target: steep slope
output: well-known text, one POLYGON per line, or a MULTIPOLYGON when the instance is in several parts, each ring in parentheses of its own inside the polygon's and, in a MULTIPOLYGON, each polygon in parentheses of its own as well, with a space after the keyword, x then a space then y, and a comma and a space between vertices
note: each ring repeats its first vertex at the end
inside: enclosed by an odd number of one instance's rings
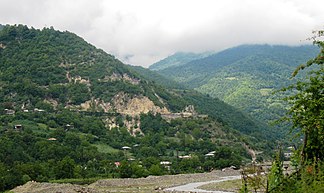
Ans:
MULTIPOLYGON (((288 66, 295 67, 311 58, 315 55, 318 50, 315 46, 301 46, 297 47, 281 46, 259 45, 244 45, 225 50, 207 57, 200 59, 196 60, 192 60, 186 64, 181 66, 171 66, 162 70, 156 71, 165 76, 192 88, 198 87, 208 82, 208 80, 212 78, 217 71, 225 66, 236 62, 244 58, 258 55, 264 58, 267 58, 274 61, 288 66)), ((287 77, 291 75, 288 73, 287 77)))
MULTIPOLYGON (((103 52, 90 45, 72 33, 55 31, 52 29, 37 30, 33 29, 29 30, 26 26, 20 26, 18 27, 8 27, 2 30, 0 40, 2 45, 1 56, 1 77, 3 93, 3 100, 9 99, 15 103, 15 107, 24 104, 24 108, 32 107, 45 99, 61 106, 76 106, 99 98, 107 102, 112 102, 112 98, 122 91, 127 90, 127 94, 131 96, 147 94, 152 90, 145 90, 147 87, 147 83, 133 76, 123 64, 110 55, 103 52), (7 94, 15 95, 15 97, 11 97, 7 94), (12 90, 18 93, 11 93, 12 90)), ((151 94, 152 100, 159 100, 151 94)))
POLYGON ((171 67, 181 66, 191 61, 199 59, 204 58, 212 54, 212 52, 208 52, 197 54, 199 53, 190 53, 182 52, 178 52, 160 61, 153 64, 149 67, 149 69, 154 71, 158 71, 171 67))
MULTIPOLYGON (((48 110, 53 110, 63 108, 67 108, 79 111, 86 111, 110 113, 118 113, 130 115, 138 115, 149 112, 166 114, 173 112, 180 112, 187 106, 192 104, 182 97, 159 86, 131 72, 129 67, 123 64, 112 56, 90 45, 72 33, 56 31, 52 29, 43 29, 42 31, 33 29, 29 29, 25 26, 10 26, 1 31, 0 41, 3 46, 0 53, 1 71, 1 104, 9 108, 28 110, 36 108, 48 108, 48 110)), ((230 106, 221 105, 220 112, 225 108, 232 109, 230 106)), ((252 130, 257 129, 258 125, 254 125, 252 130)), ((216 104, 221 103, 214 99, 216 104)), ((227 117, 226 113, 221 116, 227 117)), ((239 126, 236 129, 240 130, 239 126)))
POLYGON ((249 143, 251 147, 261 150, 268 144, 265 140, 268 136, 261 133, 262 127, 247 116, 219 100, 205 96, 193 91, 167 89, 147 79, 102 50, 97 49, 73 33, 56 31, 52 28, 36 29, 21 25, 15 26, 6 25, 0 32, 0 147, 0 186, 0 192, 31 180, 44 181, 72 178, 78 178, 83 184, 88 182, 84 179, 96 177, 144 177, 150 175, 156 175, 207 171, 211 168, 221 168, 233 165, 239 166, 246 161, 250 161, 244 144, 249 143), (161 161, 170 161, 172 170, 161 165, 161 161), (215 151, 215 156, 206 159, 205 154, 215 151), (185 155, 191 159, 179 159, 185 155))
POLYGON ((201 92, 219 98, 256 118, 261 121, 270 122, 279 118, 284 113, 285 105, 281 100, 284 96, 279 93, 273 94, 273 92, 292 83, 295 80, 290 80, 291 75, 297 66, 315 56, 319 49, 314 46, 301 46, 297 47, 281 46, 259 45, 245 45, 226 50, 202 59, 191 61, 184 65, 180 66, 170 67, 157 72, 176 81, 201 92))
POLYGON ((128 66, 131 70, 132 71, 145 79, 155 83, 169 89, 184 89, 184 86, 176 82, 161 75, 160 74, 140 66, 128 66))

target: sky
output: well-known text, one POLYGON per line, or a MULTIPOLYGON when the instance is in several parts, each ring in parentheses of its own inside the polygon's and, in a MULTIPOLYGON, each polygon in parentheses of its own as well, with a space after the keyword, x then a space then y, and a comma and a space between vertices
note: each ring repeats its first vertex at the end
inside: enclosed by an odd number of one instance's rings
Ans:
POLYGON ((114 55, 126 64, 137 65, 146 67, 176 52, 194 52, 219 51, 243 44, 270 44, 295 45, 312 43, 306 40, 312 35, 312 31, 324 29, 324 0, 318 0, 184 0, 0 0, 0 24, 25 24, 34 28, 53 27, 58 30, 72 32, 80 36, 90 43, 114 55))

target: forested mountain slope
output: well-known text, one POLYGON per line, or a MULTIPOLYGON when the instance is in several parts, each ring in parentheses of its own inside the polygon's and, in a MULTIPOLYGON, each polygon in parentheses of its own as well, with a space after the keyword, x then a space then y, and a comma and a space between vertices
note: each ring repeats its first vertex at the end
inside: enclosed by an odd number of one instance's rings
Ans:
MULTIPOLYGON (((244 45, 228 49, 203 58, 202 59, 192 60, 180 66, 172 66, 172 65, 167 68, 160 70, 156 70, 157 72, 192 88, 198 87, 204 84, 218 72, 222 68, 226 66, 237 62, 247 57, 255 56, 259 56, 262 58, 268 59, 286 66, 294 68, 300 64, 306 61, 310 58, 314 57, 318 50, 315 46, 301 46, 297 47, 283 46, 259 45, 244 45)), ((261 67, 257 70, 262 70, 262 65, 261 67)), ((259 61, 255 61, 256 64, 259 61)))
POLYGON ((188 87, 193 88, 203 93, 219 98, 256 118, 261 121, 270 122, 279 118, 284 113, 285 105, 281 100, 284 96, 279 93, 273 94, 273 92, 284 87, 289 85, 295 81, 290 79, 292 74, 296 67, 314 56, 318 53, 318 48, 314 46, 300 46, 296 47, 263 45, 244 45, 222 51, 205 58, 191 61, 184 65, 171 67, 156 71, 162 75, 183 84, 188 87))
POLYGON ((84 179, 94 177, 102 178, 113 177, 141 177, 151 175, 173 174, 188 172, 208 171, 212 168, 220 168, 232 165, 239 166, 250 158, 245 149, 244 143, 259 150, 270 149, 268 139, 274 139, 273 133, 263 133, 263 126, 241 112, 217 99, 205 96, 194 91, 175 89, 168 89, 151 81, 105 52, 92 46, 73 33, 56 31, 52 28, 36 29, 21 25, 7 25, 0 32, 0 147, 0 192, 30 180, 43 181, 70 178, 84 179), (160 161, 168 161, 172 163, 170 171, 161 165, 160 161), (214 155, 206 158, 205 154, 214 151, 214 155), (190 159, 179 159, 183 155, 188 155, 190 159), (116 162, 121 167, 116 167, 116 162))
POLYGON ((182 52, 178 52, 156 63, 152 64, 149 68, 149 69, 154 71, 158 70, 162 70, 171 67, 181 66, 191 61, 199 59, 204 58, 212 54, 212 52, 208 52, 197 54, 199 53, 190 53, 182 52))
POLYGON ((169 89, 184 89, 185 87, 181 84, 177 83, 177 82, 170 79, 166 78, 158 73, 150 70, 146 68, 139 66, 128 66, 131 70, 132 71, 145 79, 155 83, 169 89))

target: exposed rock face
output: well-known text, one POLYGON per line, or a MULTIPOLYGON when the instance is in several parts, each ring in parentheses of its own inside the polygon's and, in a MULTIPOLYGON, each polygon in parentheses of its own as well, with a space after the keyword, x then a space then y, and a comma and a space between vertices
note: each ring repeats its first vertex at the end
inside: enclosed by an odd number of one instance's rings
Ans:
POLYGON ((57 103, 59 102, 53 99, 49 99, 51 98, 47 99, 44 99, 44 102, 49 104, 53 106, 54 109, 56 109, 59 103, 57 103))
POLYGON ((91 109, 91 106, 92 100, 88 100, 90 101, 85 101, 84 103, 80 104, 81 111, 82 110, 87 111, 91 109))
POLYGON ((139 118, 137 117, 132 117, 132 119, 130 120, 125 119, 124 122, 124 124, 127 128, 131 135, 135 136, 140 135, 144 135, 144 134, 141 129, 140 126, 141 123, 139 118))
POLYGON ((122 74, 113 73, 113 74, 109 76, 105 76, 105 78, 103 79, 98 80, 103 82, 112 81, 124 80, 128 82, 129 82, 134 85, 138 85, 140 83, 140 79, 134 78, 125 73, 121 75, 122 74))
MULTIPOLYGON (((144 135, 140 127, 141 124, 140 119, 137 115, 136 117, 130 117, 126 118, 124 117, 123 121, 124 127, 126 127, 129 133, 134 136, 143 135, 144 135)), ((104 120, 103 120, 105 124, 106 128, 110 129, 110 130, 115 128, 119 128, 120 127, 118 123, 117 122, 116 117, 109 117, 104 120)))
POLYGON ((91 86, 90 81, 89 79, 84 79, 80 76, 75 76, 77 77, 73 77, 72 79, 74 82, 75 83, 86 84, 87 86, 91 86))
POLYGON ((93 110, 91 111, 104 112, 109 112, 114 111, 123 115, 128 115, 132 117, 140 115, 142 113, 146 114, 148 112, 164 114, 170 114, 169 110, 165 107, 161 108, 161 107, 155 105, 148 97, 144 96, 139 96, 131 97, 127 94, 123 92, 119 93, 113 97, 112 102, 106 102, 100 99, 92 99, 83 103, 77 107, 81 110, 86 111, 93 110))
POLYGON ((88 79, 84 79, 80 76, 78 76, 72 77, 69 72, 68 70, 66 73, 66 78, 67 78, 69 83, 71 83, 71 82, 76 84, 77 83, 84 84, 88 86, 88 87, 91 86, 90 80, 88 79))
POLYGON ((116 128, 120 127, 119 126, 116 122, 116 117, 110 117, 103 120, 104 124, 105 122, 105 127, 111 130, 111 129, 116 128))
POLYGON ((134 116, 139 115, 142 113, 146 113, 151 112, 155 114, 155 113, 168 114, 170 113, 168 109, 164 107, 162 108, 155 105, 148 97, 144 96, 139 96, 131 98, 126 94, 122 92, 120 92, 114 97, 113 101, 116 112, 126 115, 134 116))
MULTIPOLYGON (((116 112, 122 115, 124 120, 123 122, 124 126, 128 129, 129 133, 134 136, 139 135, 144 135, 140 127, 140 114, 142 113, 147 114, 145 113, 151 112, 155 114, 157 113, 164 114, 171 114, 169 110, 165 107, 161 108, 161 107, 155 105, 148 97, 144 96, 138 96, 132 97, 127 94, 123 92, 121 92, 114 96, 111 102, 106 102, 100 99, 96 99, 92 98, 91 100, 85 102, 78 106, 73 107, 82 111, 86 111, 105 112, 105 113, 112 112, 116 112)), ((116 117, 108 117, 103 120, 105 124, 106 128, 111 129, 115 128, 119 128, 119 123, 117 123, 116 117)))
POLYGON ((0 47, 1 49, 5 49, 6 47, 4 44, 0 43, 0 47))
POLYGON ((106 102, 100 99, 92 99, 88 101, 83 102, 85 103, 80 104, 79 108, 84 111, 88 111, 92 110, 97 112, 101 112, 102 111, 106 113, 111 111, 113 109, 110 102, 106 102))

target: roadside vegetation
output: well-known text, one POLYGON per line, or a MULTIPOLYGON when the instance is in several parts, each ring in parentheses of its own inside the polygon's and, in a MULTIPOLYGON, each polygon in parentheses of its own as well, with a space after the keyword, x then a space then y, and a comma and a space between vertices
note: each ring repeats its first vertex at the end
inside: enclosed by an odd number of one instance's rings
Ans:
POLYGON ((324 164, 323 160, 324 156, 324 65, 324 43, 322 39, 324 35, 324 31, 318 31, 313 38, 314 42, 320 49, 320 53, 315 58, 310 60, 304 65, 299 66, 293 74, 294 77, 303 69, 311 67, 315 67, 303 81, 299 81, 295 84, 281 90, 288 91, 293 94, 284 99, 291 105, 286 115, 283 119, 292 123, 292 132, 296 133, 296 139, 302 139, 291 160, 291 163, 294 168, 292 172, 288 173, 284 171, 283 162, 283 158, 280 146, 279 147, 271 168, 267 174, 267 178, 262 177, 261 171, 255 171, 253 175, 243 174, 242 185, 240 192, 245 193, 262 191, 268 193, 276 192, 277 193, 313 193, 324 192, 324 164))

